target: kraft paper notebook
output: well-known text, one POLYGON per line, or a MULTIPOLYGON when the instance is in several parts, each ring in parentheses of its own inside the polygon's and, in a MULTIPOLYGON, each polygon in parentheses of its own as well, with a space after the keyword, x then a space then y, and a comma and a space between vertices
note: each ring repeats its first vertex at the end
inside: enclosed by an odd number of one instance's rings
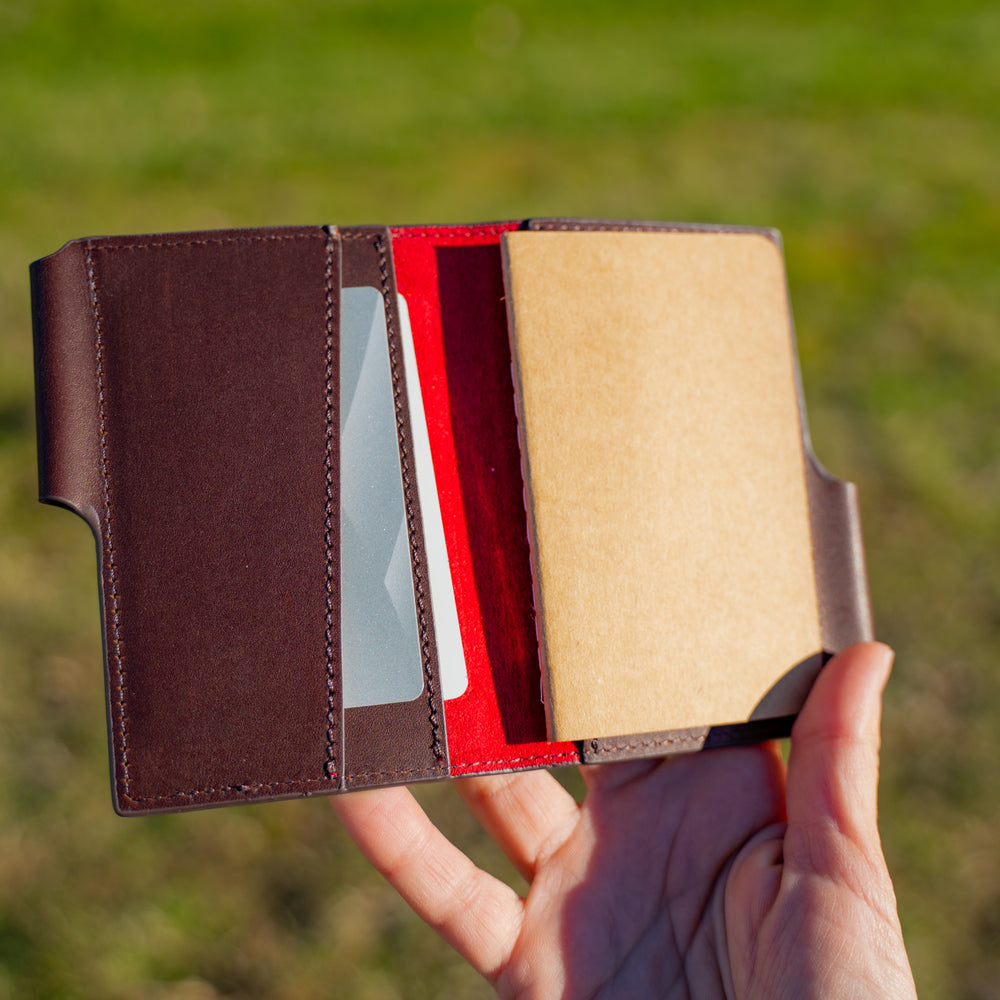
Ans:
POLYGON ((75 241, 32 267, 41 499, 80 513, 97 537, 115 807, 122 813, 152 812, 527 768, 652 756, 785 735, 826 656, 872 634, 855 492, 817 466, 808 443, 780 245, 771 230, 553 219, 469 226, 288 228, 100 238, 75 241))

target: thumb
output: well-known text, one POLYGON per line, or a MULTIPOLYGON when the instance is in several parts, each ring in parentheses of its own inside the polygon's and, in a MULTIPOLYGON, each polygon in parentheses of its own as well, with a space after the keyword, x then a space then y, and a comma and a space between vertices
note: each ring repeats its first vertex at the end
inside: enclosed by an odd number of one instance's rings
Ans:
POLYGON ((892 666, 893 654, 889 647, 878 643, 859 643, 840 652, 822 669, 793 728, 786 791, 789 829, 832 828, 865 850, 878 849, 877 810, 878 761, 881 697, 892 666))

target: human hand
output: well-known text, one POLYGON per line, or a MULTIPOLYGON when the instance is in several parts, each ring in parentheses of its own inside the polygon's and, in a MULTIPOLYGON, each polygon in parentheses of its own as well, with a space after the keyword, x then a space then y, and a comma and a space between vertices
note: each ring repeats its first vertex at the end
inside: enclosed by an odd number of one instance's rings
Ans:
POLYGON ((582 997, 871 998, 916 997, 876 823, 880 704, 893 656, 887 647, 872 643, 853 646, 837 655, 822 670, 793 730, 787 773, 776 745, 715 750, 663 760, 620 763, 582 769, 588 793, 580 806, 549 773, 540 771, 466 779, 455 782, 466 804, 530 884, 526 898, 478 868, 437 830, 405 788, 387 788, 332 798, 334 807, 360 848, 421 917, 443 936, 506 997, 582 997))

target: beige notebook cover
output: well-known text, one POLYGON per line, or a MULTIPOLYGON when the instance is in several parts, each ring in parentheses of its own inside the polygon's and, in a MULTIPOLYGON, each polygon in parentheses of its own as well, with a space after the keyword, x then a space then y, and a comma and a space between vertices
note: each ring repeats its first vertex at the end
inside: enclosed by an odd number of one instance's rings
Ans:
MULTIPOLYGON (((777 243, 758 232, 518 232, 504 235, 503 250, 547 716, 552 739, 582 739, 747 721, 784 676, 822 651, 806 482, 806 463, 795 354, 782 257, 777 243)), ((797 711, 771 696, 766 715, 797 711)))

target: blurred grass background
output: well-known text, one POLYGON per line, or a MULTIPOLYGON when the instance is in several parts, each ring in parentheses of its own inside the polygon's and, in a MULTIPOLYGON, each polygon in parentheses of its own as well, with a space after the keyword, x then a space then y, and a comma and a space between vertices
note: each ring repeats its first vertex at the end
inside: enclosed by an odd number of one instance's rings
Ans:
MULTIPOLYGON (((1000 7, 978 2, 702 3, 424 0, 394 3, 377 0, 172 0, 0 0, 0 998, 484 997, 489 991, 361 862, 322 801, 294 802, 126 822, 113 816, 109 802, 93 544, 83 521, 36 504, 27 264, 75 236, 261 224, 466 221, 558 214, 760 224, 782 229, 815 450, 831 470, 860 484, 878 632, 900 653, 885 712, 881 826, 921 997, 1000 998, 1000 655, 1000 279, 1000 7)), ((420 792, 429 810, 481 863, 510 874, 445 785, 420 792)))

